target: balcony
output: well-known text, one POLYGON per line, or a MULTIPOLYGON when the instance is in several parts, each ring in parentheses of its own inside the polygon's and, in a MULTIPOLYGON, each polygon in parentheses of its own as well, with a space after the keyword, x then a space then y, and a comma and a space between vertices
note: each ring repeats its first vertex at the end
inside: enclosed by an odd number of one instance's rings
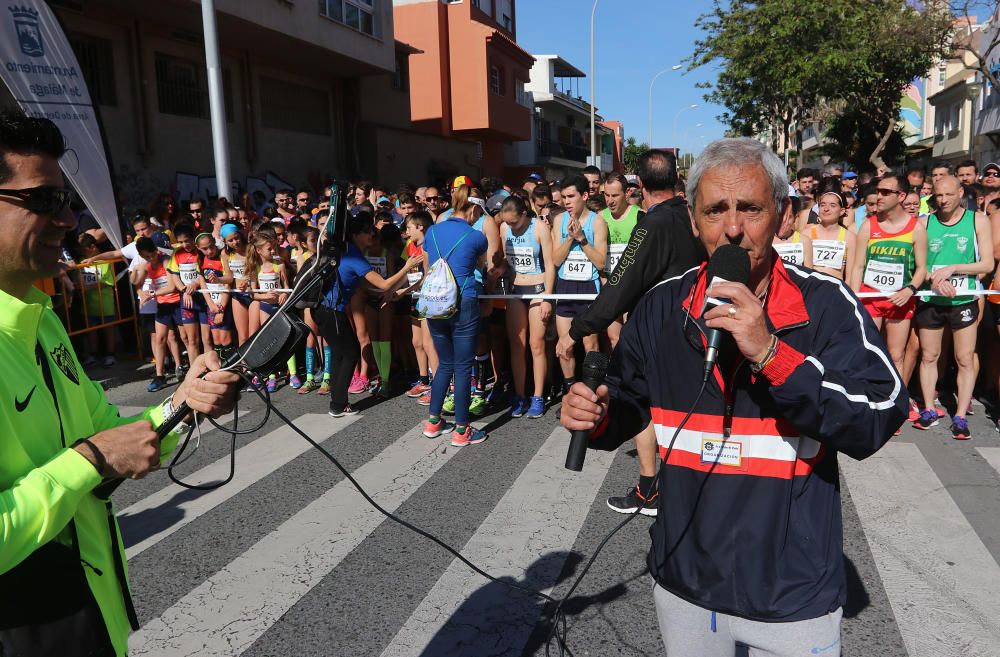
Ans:
POLYGON ((540 158, 551 158, 553 157, 578 163, 585 164, 589 155, 589 148, 567 144, 555 140, 537 139, 536 144, 537 156, 540 158))

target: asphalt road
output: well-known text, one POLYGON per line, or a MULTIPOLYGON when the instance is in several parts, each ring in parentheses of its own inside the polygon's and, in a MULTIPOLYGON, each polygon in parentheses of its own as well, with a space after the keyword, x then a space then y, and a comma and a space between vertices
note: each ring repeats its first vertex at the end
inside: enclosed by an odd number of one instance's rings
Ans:
MULTIPOLYGON (((273 416, 257 434, 238 437, 235 477, 216 491, 189 491, 172 484, 164 471, 121 487, 115 497, 130 565, 132 587, 142 629, 130 640, 130 656, 428 656, 544 655, 549 607, 535 598, 481 578, 436 544, 372 510, 332 464, 273 416)), ((568 436, 558 425, 554 408, 541 421, 488 416, 489 441, 459 449, 418 435, 426 411, 404 396, 381 402, 359 397, 360 416, 338 420, 326 416, 326 397, 298 395, 286 387, 274 395, 275 404, 341 462, 385 508, 454 547, 494 576, 562 597, 604 536, 624 518, 606 508, 607 496, 622 494, 635 480, 637 465, 630 444, 613 454, 590 453, 583 473, 570 475, 562 467, 568 436)), ((952 441, 946 423, 924 433, 908 427, 876 456, 859 463, 841 456, 846 562, 850 592, 843 627, 843 655, 937 657, 1000 655, 1000 609, 993 592, 1000 590, 1000 439, 977 404, 971 442, 952 441)), ((570 647, 575 655, 662 655, 645 564, 650 519, 641 516, 613 537, 566 605, 570 647)), ((229 437, 212 429, 177 473, 199 483, 222 480, 229 474, 229 437)), ((108 397, 127 413, 160 398, 145 392, 145 381, 112 387, 108 397)), ((249 427, 263 418, 259 400, 241 409, 240 426, 249 427)))

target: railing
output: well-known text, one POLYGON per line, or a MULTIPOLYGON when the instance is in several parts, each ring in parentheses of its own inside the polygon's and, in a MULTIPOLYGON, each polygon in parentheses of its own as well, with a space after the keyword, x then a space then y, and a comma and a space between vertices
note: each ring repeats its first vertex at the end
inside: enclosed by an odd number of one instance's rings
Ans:
POLYGON ((61 295, 61 301, 53 306, 63 323, 69 336, 73 337, 120 325, 132 324, 139 357, 143 357, 143 341, 140 334, 136 298, 133 288, 125 276, 129 294, 120 294, 118 275, 115 271, 115 264, 127 262, 121 258, 89 264, 80 264, 69 267, 63 276, 47 281, 40 288, 54 296, 61 295))
POLYGON ((585 163, 589 155, 589 150, 581 146, 574 146, 553 140, 539 139, 536 140, 537 154, 541 157, 557 157, 568 160, 585 163))

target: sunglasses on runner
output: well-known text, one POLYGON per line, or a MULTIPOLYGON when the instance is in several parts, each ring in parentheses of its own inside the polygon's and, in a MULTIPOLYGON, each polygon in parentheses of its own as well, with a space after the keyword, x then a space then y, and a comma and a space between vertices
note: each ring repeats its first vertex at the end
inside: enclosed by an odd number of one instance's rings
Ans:
POLYGON ((61 211, 69 202, 73 193, 71 189, 51 186, 40 186, 31 188, 17 189, 0 189, 0 197, 14 198, 24 203, 25 208, 36 214, 45 215, 52 215, 61 211))

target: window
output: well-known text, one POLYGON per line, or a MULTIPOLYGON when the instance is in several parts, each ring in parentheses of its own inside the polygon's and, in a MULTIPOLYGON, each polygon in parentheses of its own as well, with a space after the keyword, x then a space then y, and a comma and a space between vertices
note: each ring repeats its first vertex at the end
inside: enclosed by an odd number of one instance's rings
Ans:
POLYGON ((495 65, 491 65, 490 70, 490 91, 495 94, 503 96, 506 92, 505 75, 503 68, 495 65))
POLYGON ((371 36, 377 36, 376 31, 374 4, 376 0, 319 0, 319 11, 320 15, 343 24, 371 36))
POLYGON ((520 80, 515 80, 515 93, 516 101, 519 105, 530 108, 532 104, 530 95, 525 90, 525 86, 524 82, 520 80))
POLYGON ((208 97, 204 69, 199 63, 156 53, 155 62, 158 108, 161 113, 197 118, 208 117, 208 97))
POLYGON ((327 136, 331 134, 330 102, 328 93, 324 90, 309 87, 261 75, 259 80, 262 127, 327 136))
POLYGON ((487 15, 492 17, 492 0, 472 0, 472 5, 482 11, 487 15))
POLYGON ((395 69, 391 81, 391 89, 399 91, 405 91, 409 89, 409 72, 408 68, 409 58, 408 53, 396 51, 395 56, 395 69))
POLYGON ((113 48, 110 40, 83 34, 70 34, 68 38, 72 48, 78 60, 92 100, 95 105, 116 106, 117 102, 113 61, 113 48))
POLYGON ((943 63, 939 65, 938 72, 938 84, 944 86, 946 79, 946 65, 943 63))
POLYGON ((497 0, 497 5, 496 14, 499 22, 507 32, 513 34, 514 30, 513 19, 514 13, 513 0, 497 0))
MULTIPOLYGON (((159 53, 155 53, 155 65, 158 106, 160 113, 197 118, 208 118, 210 114, 205 64, 159 53)), ((227 69, 223 69, 222 80, 225 113, 228 122, 232 122, 234 117, 231 72, 227 69)))

